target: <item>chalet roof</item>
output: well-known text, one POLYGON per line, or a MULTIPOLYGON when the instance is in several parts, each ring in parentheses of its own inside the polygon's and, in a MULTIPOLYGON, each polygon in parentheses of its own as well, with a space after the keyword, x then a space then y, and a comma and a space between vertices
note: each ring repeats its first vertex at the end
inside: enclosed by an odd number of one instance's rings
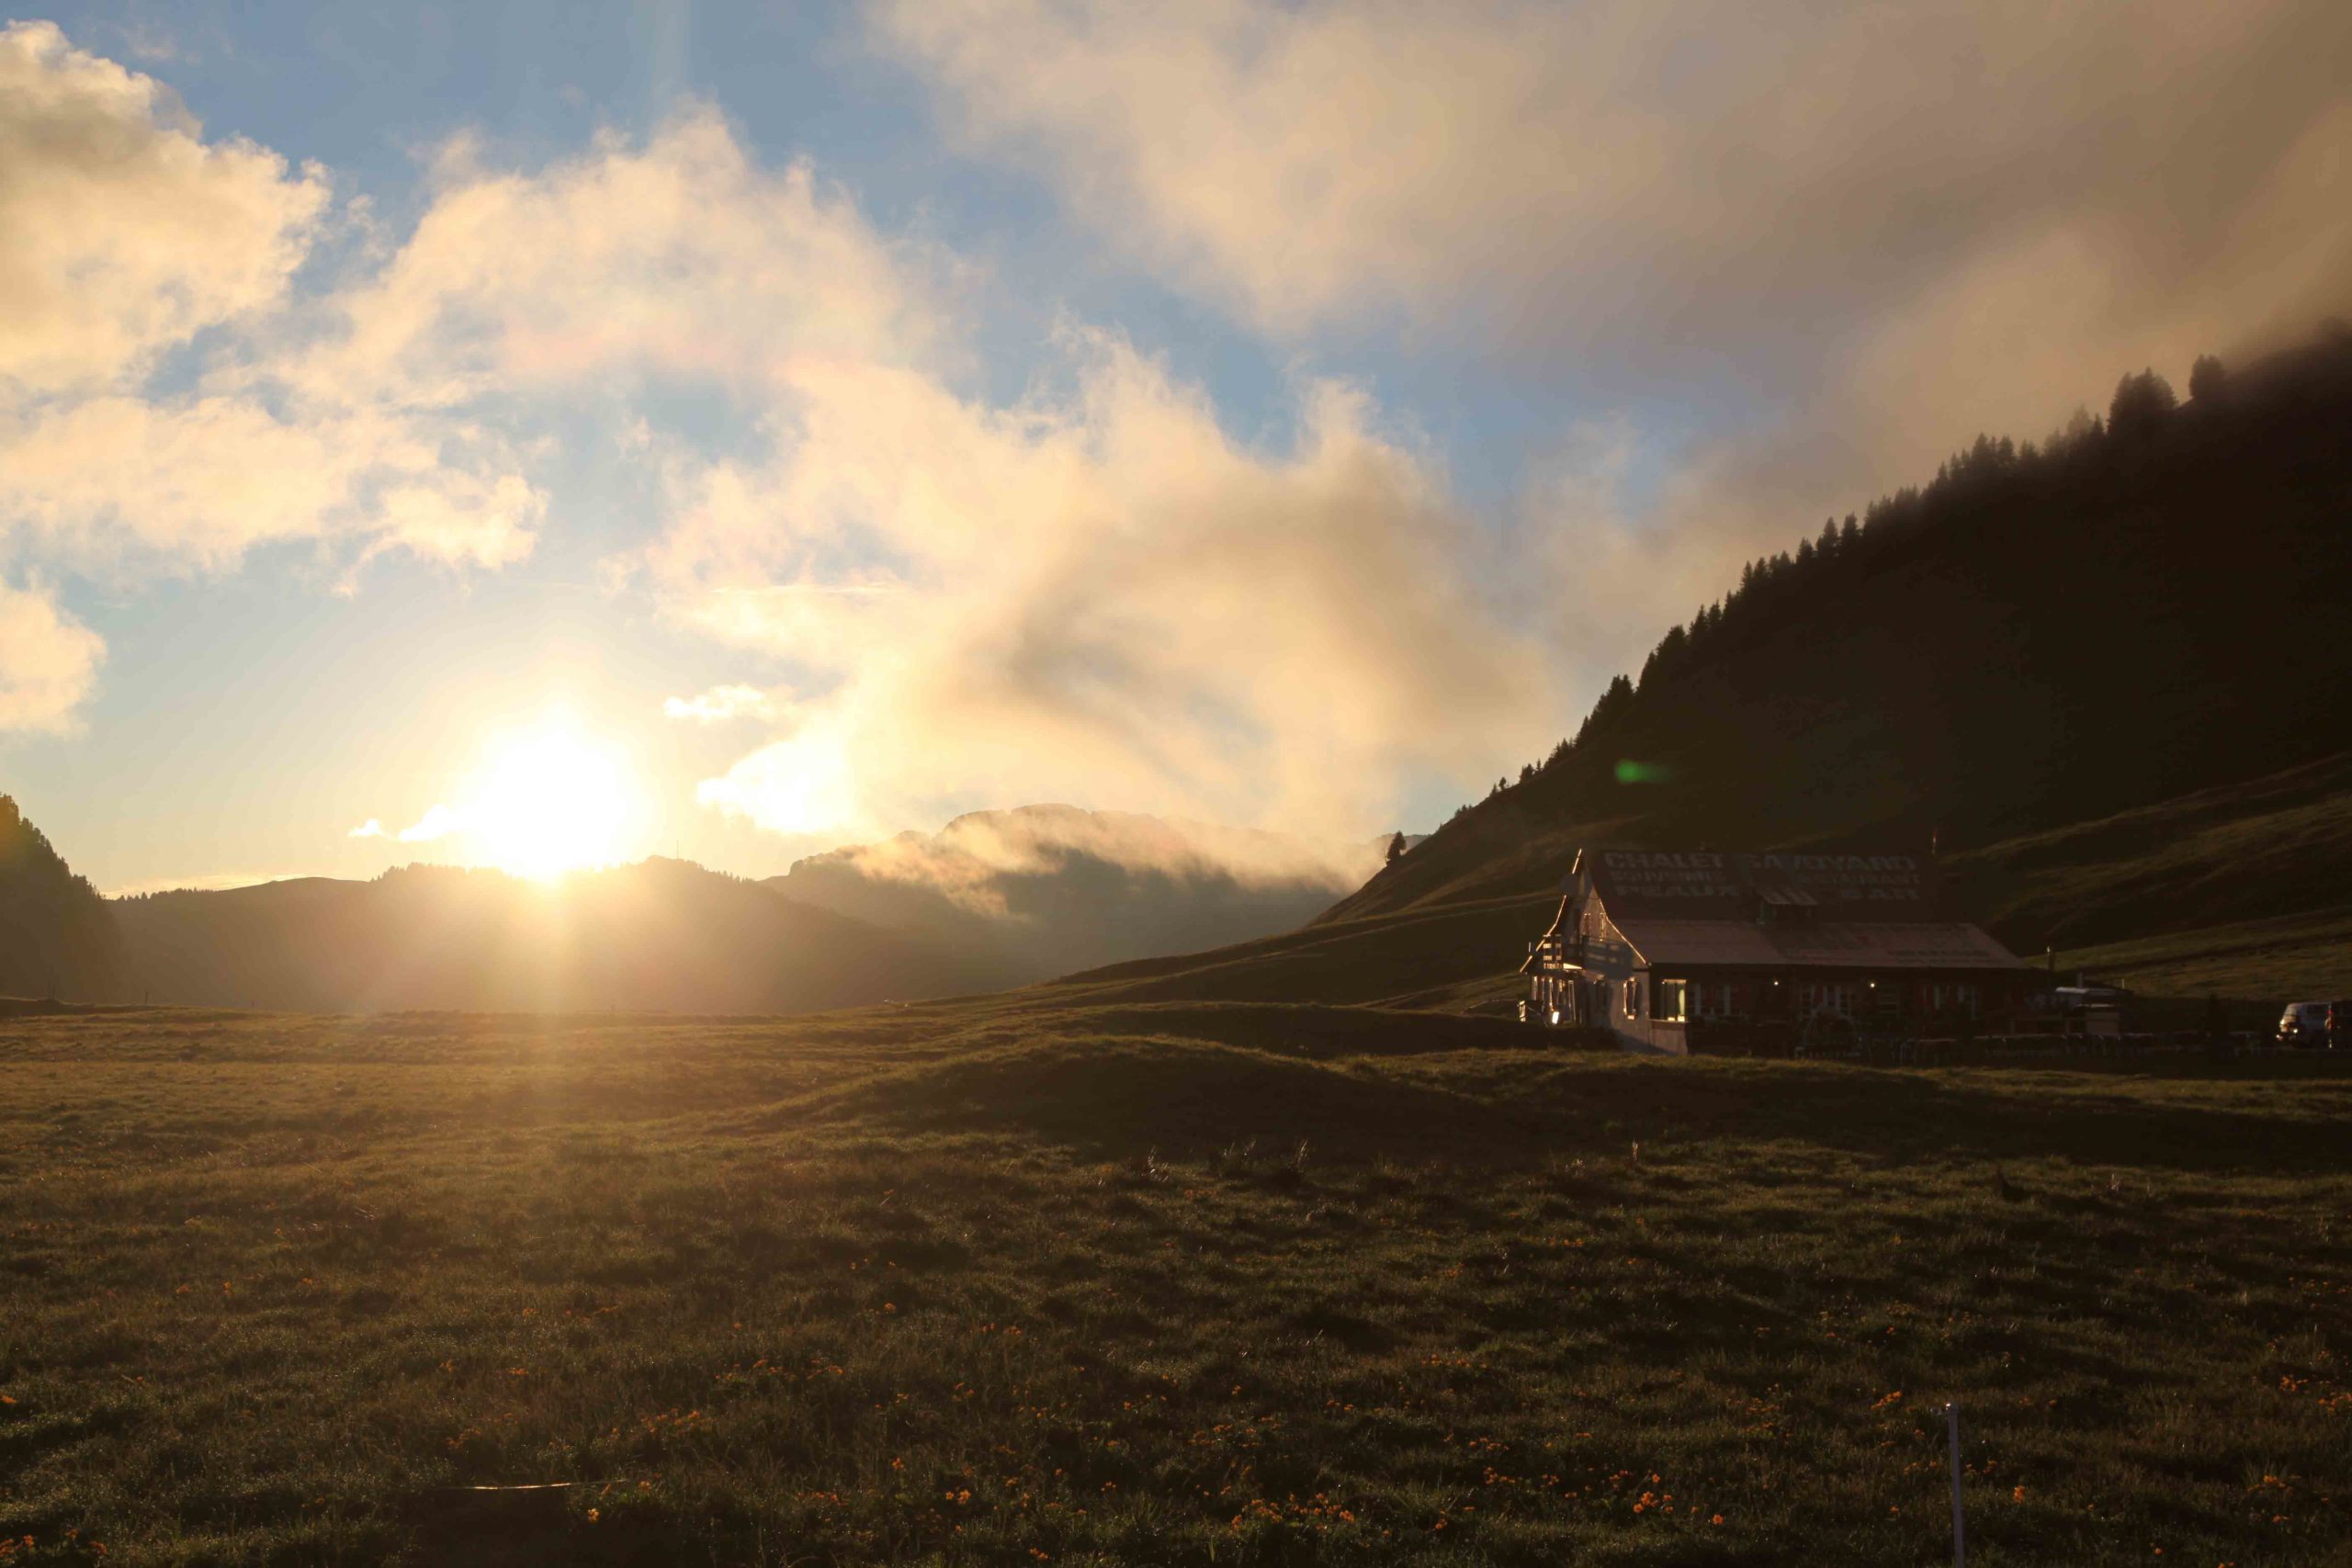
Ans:
POLYGON ((2028 967, 1978 926, 1944 919, 1932 860, 1905 852, 1774 853, 1589 850, 1581 853, 1548 938, 1567 934, 1576 903, 1588 889, 1598 896, 1611 919, 1646 964, 1781 969, 1934 971, 2014 971, 2028 967))

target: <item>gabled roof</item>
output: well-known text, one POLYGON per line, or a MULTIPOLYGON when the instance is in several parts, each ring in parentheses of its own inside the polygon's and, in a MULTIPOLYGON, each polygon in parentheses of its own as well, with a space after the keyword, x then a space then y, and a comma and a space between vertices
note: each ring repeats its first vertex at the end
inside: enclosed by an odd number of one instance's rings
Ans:
POLYGON ((1645 964, 1670 965, 1922 971, 2013 971, 2028 967, 1975 925, 1943 919, 1933 861, 1905 852, 1776 853, 1589 850, 1580 852, 1548 936, 1564 934, 1577 899, 1590 891, 1645 964))

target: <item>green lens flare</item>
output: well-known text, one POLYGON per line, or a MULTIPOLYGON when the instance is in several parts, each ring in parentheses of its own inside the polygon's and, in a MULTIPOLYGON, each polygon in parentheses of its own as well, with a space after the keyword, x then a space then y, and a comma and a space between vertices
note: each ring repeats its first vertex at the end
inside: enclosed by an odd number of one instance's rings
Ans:
POLYGON ((1622 784, 1661 783, 1668 781, 1671 775, 1671 770, 1665 765, 1627 759, 1619 761, 1615 765, 1615 779, 1622 784))

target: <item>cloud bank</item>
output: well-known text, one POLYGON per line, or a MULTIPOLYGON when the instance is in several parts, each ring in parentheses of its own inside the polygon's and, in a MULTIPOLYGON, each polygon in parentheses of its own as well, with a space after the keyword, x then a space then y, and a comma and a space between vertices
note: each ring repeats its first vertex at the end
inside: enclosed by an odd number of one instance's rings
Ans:
MULTIPOLYGON (((2316 281, 2315 254, 2233 255, 2275 221, 2279 196, 2320 197, 2335 177, 2324 153, 2342 145, 2352 17, 2325 0, 2259 0, 2222 9, 2188 0, 2106 0, 2053 7, 1828 8, 1781 3, 1726 11, 1691 0, 1611 0, 1573 9, 1491 0, 1450 6, 1213 2, 1176 8, 1012 0, 881 0, 869 9, 876 37, 939 85, 967 141, 1039 168, 1080 214, 1155 266, 1220 293, 1278 331, 1389 307, 1453 330, 1464 317, 1544 349, 1603 347, 1654 362, 1848 328, 1955 283, 2053 260, 2124 319, 2171 313, 2159 296, 2188 280, 2239 329, 2249 307, 2307 310, 2292 285, 2316 281)), ((2310 240, 2342 235, 2341 216, 2314 210, 2300 228, 2310 240)), ((2064 299, 2034 314, 2064 319, 2064 299)))
POLYGON ((915 931, 958 953, 992 984, 1018 984, 1157 953, 1196 952, 1294 929, 1363 883, 1379 863, 1382 845, 1236 829, 1182 820, 1050 805, 959 816, 935 834, 902 833, 888 840, 803 858, 770 885, 792 901, 817 905, 887 929, 915 931))
POLYGON ((822 873, 848 873, 870 882, 923 887, 972 914, 995 919, 1008 918, 1007 883, 1065 874, 1073 861, 1091 862, 1178 883, 1222 881, 1248 890, 1303 889, 1331 898, 1360 887, 1383 863, 1384 846, 1370 840, 1323 839, 1237 829, 1181 819, 1043 806, 969 814, 952 820, 936 834, 903 833, 875 843, 852 846, 795 863, 790 888, 822 873))
POLYGON ((1533 745, 1551 700, 1537 647, 1498 622, 1469 577, 1481 544, 1431 462, 1380 431, 1371 401, 1341 382, 1304 383, 1295 441, 1275 451, 1238 444, 1221 428, 1205 394, 1111 333, 1076 333, 1068 344, 1077 390, 1004 410, 970 400, 923 373, 826 362, 790 372, 797 418, 767 465, 715 465, 682 481, 683 515, 645 557, 642 570, 689 621, 728 639, 790 660, 808 673, 794 731, 703 787, 705 802, 779 831, 848 829, 935 813, 941 805, 1068 795, 1173 814, 1371 831, 1396 781, 1419 769, 1443 773, 1521 730, 1533 745))
POLYGON ((1211 3, 1164 8, 1019 0, 879 0, 867 10, 871 37, 939 90, 946 123, 969 151, 1036 172, 1075 217, 1135 262, 1282 339, 1405 332, 1448 351, 1466 340, 1507 379, 1566 374, 1605 400, 1687 386, 1731 405, 1640 508, 1562 511, 1555 527, 1612 588, 1595 609, 1621 659, 1722 584, 1739 556, 1924 474, 1980 431, 2038 435, 2126 372, 2152 364, 2179 378, 2199 351, 2240 351, 2352 303, 2352 10, 2330 0, 2127 0, 2039 7, 1723 7, 1685 0, 1607 0, 1576 8, 1484 0, 1455 6, 1211 3))

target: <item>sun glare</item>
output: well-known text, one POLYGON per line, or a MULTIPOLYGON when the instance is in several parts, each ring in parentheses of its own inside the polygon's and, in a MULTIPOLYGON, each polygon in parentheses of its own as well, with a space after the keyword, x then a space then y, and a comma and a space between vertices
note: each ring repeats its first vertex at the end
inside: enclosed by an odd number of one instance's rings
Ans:
POLYGON ((622 856, 624 838, 638 795, 618 749, 583 737, 565 720, 555 717, 493 745, 466 813, 468 826, 485 857, 503 869, 522 875, 549 879, 567 871, 613 863, 622 856))

